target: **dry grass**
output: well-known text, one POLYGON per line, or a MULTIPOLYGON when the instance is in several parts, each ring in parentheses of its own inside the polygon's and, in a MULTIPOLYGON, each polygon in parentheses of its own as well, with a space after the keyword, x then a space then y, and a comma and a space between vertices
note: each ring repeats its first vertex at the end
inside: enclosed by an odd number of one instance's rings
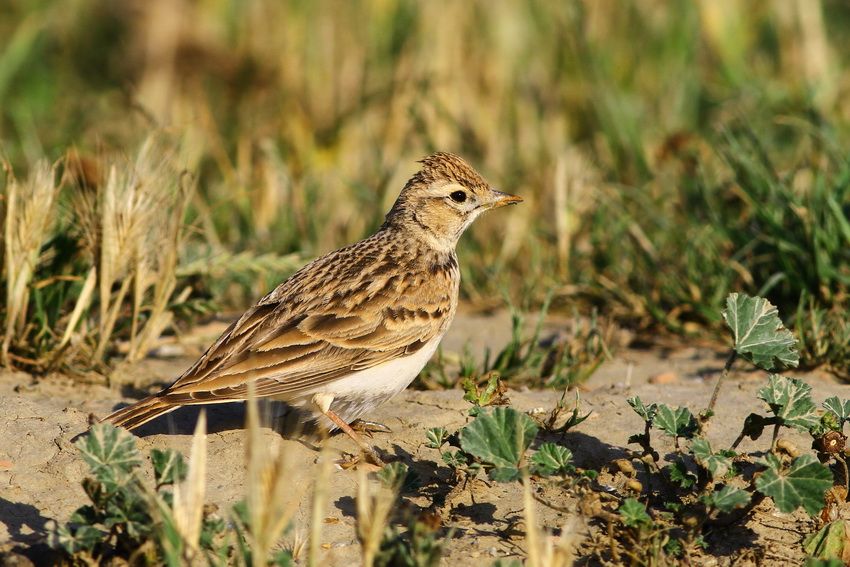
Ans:
MULTIPOLYGON (((358 239, 376 227, 419 156, 439 148, 463 154, 497 184, 527 198, 522 207, 481 220, 460 247, 464 298, 483 308, 500 305, 505 290, 516 304, 534 303, 554 288, 558 302, 600 303, 630 322, 660 324, 677 331, 711 322, 715 299, 738 287, 754 293, 771 281, 754 270, 744 246, 728 234, 735 212, 707 220, 676 213, 700 197, 694 179, 727 130, 742 119, 759 133, 775 163, 819 162, 821 135, 837 145, 848 138, 850 85, 839 70, 850 61, 850 11, 832 1, 756 3, 730 0, 721 3, 583 2, 532 4, 521 2, 364 2, 336 3, 259 0, 236 7, 215 1, 122 3, 74 0, 74 18, 58 17, 64 2, 10 9, 13 16, 0 23, 11 48, 0 57, 0 116, 19 127, 5 144, 13 164, 22 171, 42 154, 59 155, 72 143, 84 154, 135 146, 152 130, 163 129, 180 139, 179 166, 197 175, 198 191, 187 208, 199 231, 181 252, 188 264, 212 255, 229 260, 243 253, 276 255, 264 267, 240 275, 202 276, 220 301, 239 308, 264 293, 302 260, 358 239), (691 268, 697 261, 676 248, 671 236, 710 250, 706 274, 696 278, 691 268), (811 137, 787 135, 792 124, 817 131, 811 137), (51 37, 55 51, 45 51, 41 38, 51 37), (21 80, 14 90, 3 90, 13 77, 21 80), (86 69, 104 69, 95 80, 86 69), (675 277, 665 281, 660 264, 675 277), (782 123, 778 136, 767 131, 782 123)), ((182 289, 167 276, 174 258, 151 263, 143 251, 115 260, 122 233, 107 222, 102 225, 117 247, 98 260, 98 273, 78 272, 81 302, 56 342, 79 347, 67 329, 84 328, 99 355, 109 351, 109 328, 123 327, 125 302, 134 314, 122 338, 133 343, 128 356, 138 359, 169 321, 166 297, 181 298, 182 289)), ((112 184, 116 214, 132 195, 124 182, 136 169, 155 179, 157 168, 138 160, 136 166, 119 165, 112 184)), ((711 185, 713 203, 735 197, 734 180, 711 185)), ((175 241, 173 226, 151 240, 175 241)))
POLYGON ((25 338, 25 329, 28 323, 27 311, 30 297, 30 288, 43 246, 52 235, 55 220, 59 185, 56 179, 56 168, 45 162, 39 162, 28 179, 23 182, 18 182, 7 165, 7 179, 5 196, 3 242, 4 246, 4 281, 6 292, 5 327, 2 345, 2 364, 10 364, 10 345, 25 338))
POLYGON ((187 477, 183 483, 175 485, 173 495, 173 523, 183 543, 183 556, 189 565, 200 564, 200 542, 206 491, 207 458, 206 435, 206 412, 201 410, 193 436, 187 477))
POLYGON ((109 164, 106 182, 93 188, 81 187, 72 200, 73 214, 82 227, 82 244, 94 260, 99 294, 99 324, 95 358, 102 358, 111 339, 120 311, 128 297, 131 304, 129 361, 138 360, 169 323, 171 315, 166 308, 176 285, 176 271, 185 209, 191 194, 189 186, 181 182, 180 174, 176 169, 173 156, 163 148, 162 143, 151 137, 142 145, 133 164, 109 164))
POLYGON ((356 507, 356 520, 357 536, 361 546, 362 567, 372 567, 375 561, 397 502, 399 487, 370 481, 363 467, 359 467, 357 471, 358 475, 356 507))
POLYGON ((8 171, 5 191, 6 203, 4 221, 5 267, 1 284, 6 288, 5 328, 3 335, 3 364, 16 364, 32 370, 45 370, 73 360, 88 366, 103 359, 118 336, 126 337, 129 361, 141 359, 172 322, 173 315, 169 308, 174 299, 178 280, 177 271, 186 225, 184 218, 194 185, 176 168, 177 158, 162 136, 151 136, 142 144, 133 162, 114 155, 98 163, 107 172, 104 179, 81 177, 79 158, 72 154, 60 164, 65 172, 60 181, 56 167, 41 162, 20 182, 8 171))
POLYGON ((574 520, 569 520, 562 526, 560 535, 554 536, 539 525, 530 479, 526 477, 523 481, 523 511, 525 524, 527 565, 531 567, 571 567, 574 562, 575 535, 572 531, 575 524, 574 520))
POLYGON ((273 550, 293 518, 304 492, 299 487, 298 481, 301 476, 291 465, 281 439, 277 437, 271 442, 265 438, 260 428, 260 418, 257 400, 253 393, 253 386, 249 386, 249 398, 247 402, 247 432, 246 453, 247 475, 246 480, 249 529, 247 535, 249 545, 252 550, 252 559, 253 567, 259 567, 267 565, 273 550))

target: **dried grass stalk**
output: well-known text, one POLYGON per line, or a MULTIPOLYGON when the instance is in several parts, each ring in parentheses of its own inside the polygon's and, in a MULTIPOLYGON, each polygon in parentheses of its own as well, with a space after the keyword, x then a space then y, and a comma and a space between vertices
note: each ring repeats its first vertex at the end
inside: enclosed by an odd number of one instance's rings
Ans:
POLYGON ((185 545, 184 552, 186 559, 191 563, 200 551, 200 539, 202 526, 205 497, 207 463, 206 430, 206 413, 202 410, 199 416, 193 436, 188 473, 184 482, 174 486, 173 502, 174 518, 174 524, 185 545))
POLYGON ((36 268, 42 246, 49 239, 56 217, 56 203, 60 188, 56 181, 56 166, 43 161, 37 164, 26 181, 22 183, 15 178, 7 164, 6 203, 3 234, 4 238, 6 297, 5 325, 2 347, 2 364, 9 365, 9 349, 12 343, 23 331, 25 327, 29 297, 29 286, 36 268))
POLYGON ((247 405, 247 501, 250 526, 248 541, 252 550, 252 562, 254 567, 265 567, 272 550, 291 521, 298 506, 303 489, 297 489, 294 481, 296 475, 279 438, 270 443, 264 437, 261 430, 258 404, 254 391, 254 385, 250 384, 247 405))
POLYGON ((530 480, 526 475, 523 479, 523 488, 524 518, 526 526, 526 542, 527 564, 531 567, 568 567, 574 564, 572 521, 568 521, 563 527, 559 536, 553 536, 538 527, 538 520, 530 480))
MULTIPOLYGON (((98 303, 100 316, 95 358, 101 358, 111 340, 119 316, 129 293, 132 310, 128 359, 132 362, 143 357, 156 339, 171 322, 168 304, 177 284, 177 267, 183 232, 183 218, 193 188, 191 183, 183 183, 181 175, 175 167, 173 152, 169 152, 157 136, 150 136, 141 147, 133 164, 113 163, 109 166, 106 182, 93 189, 83 187, 74 196, 72 203, 73 212, 81 231, 85 248, 89 250, 97 273, 98 303)), ((74 310, 82 312, 88 306, 89 297, 83 294, 74 310)), ((73 316, 60 346, 67 344, 76 322, 73 316)))
POLYGON ((389 523, 390 516, 398 496, 397 487, 389 488, 382 485, 376 485, 369 482, 366 472, 361 466, 358 470, 357 515, 357 535, 361 544, 362 562, 363 567, 372 567, 380 547, 381 542, 389 523))

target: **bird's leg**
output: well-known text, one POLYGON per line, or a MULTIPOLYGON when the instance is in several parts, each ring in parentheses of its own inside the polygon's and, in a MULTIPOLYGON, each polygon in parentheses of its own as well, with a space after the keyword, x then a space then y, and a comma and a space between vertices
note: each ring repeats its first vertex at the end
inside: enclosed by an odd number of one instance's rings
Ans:
POLYGON ((313 402, 325 416, 329 419, 355 442, 365 454, 367 460, 377 465, 382 465, 384 464, 373 447, 364 441, 360 435, 347 423, 338 415, 330 409, 330 405, 333 400, 333 395, 329 394, 317 394, 313 396, 313 402))
POLYGON ((392 433, 392 429, 384 424, 378 422, 356 419, 350 425, 353 430, 370 436, 371 437, 373 433, 392 433))

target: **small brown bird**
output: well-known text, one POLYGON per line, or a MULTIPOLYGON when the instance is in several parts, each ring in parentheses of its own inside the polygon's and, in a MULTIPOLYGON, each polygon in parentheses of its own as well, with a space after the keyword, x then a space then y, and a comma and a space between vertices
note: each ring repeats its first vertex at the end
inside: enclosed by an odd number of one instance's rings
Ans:
POLYGON ((308 409, 314 421, 318 421, 330 431, 340 427, 375 459, 374 451, 351 429, 350 423, 410 385, 429 359, 452 322, 457 306, 460 275, 455 249, 462 232, 484 211, 523 200, 493 189, 474 169, 456 155, 439 152, 423 159, 421 169, 406 184, 379 230, 370 237, 321 257, 306 265, 243 314, 182 376, 161 392, 111 414, 103 420, 131 429, 184 405, 245 401, 249 394, 248 384, 253 382, 256 395, 282 401, 291 406, 308 409))

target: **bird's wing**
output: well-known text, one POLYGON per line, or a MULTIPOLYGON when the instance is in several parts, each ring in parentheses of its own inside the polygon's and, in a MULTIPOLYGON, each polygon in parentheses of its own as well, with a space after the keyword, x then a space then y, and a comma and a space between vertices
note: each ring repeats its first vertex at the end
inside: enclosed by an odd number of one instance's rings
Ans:
MULTIPOLYGON (((161 396, 175 404, 199 403, 246 399, 249 382, 254 382, 257 396, 294 397, 319 385, 415 352, 432 339, 444 332, 454 313, 456 285, 450 272, 417 276, 376 277, 370 281, 367 274, 323 292, 308 293, 309 300, 295 300, 286 290, 273 292, 234 323, 202 357, 161 396)), ((305 290, 289 284, 303 299, 305 290)))

